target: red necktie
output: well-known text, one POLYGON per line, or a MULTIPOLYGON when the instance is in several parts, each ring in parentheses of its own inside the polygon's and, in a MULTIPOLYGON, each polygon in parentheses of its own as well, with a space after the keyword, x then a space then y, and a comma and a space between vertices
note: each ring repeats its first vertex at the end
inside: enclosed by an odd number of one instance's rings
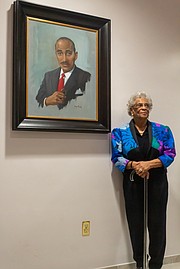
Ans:
POLYGON ((58 91, 61 91, 64 87, 64 79, 65 75, 63 72, 59 80, 58 85, 58 91))

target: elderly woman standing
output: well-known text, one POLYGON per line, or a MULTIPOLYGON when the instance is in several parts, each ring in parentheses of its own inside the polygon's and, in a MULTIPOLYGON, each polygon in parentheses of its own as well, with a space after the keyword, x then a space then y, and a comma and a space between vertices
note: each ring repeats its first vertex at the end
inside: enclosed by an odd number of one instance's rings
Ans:
POLYGON ((173 161, 176 154, 174 140, 172 133, 169 127, 158 123, 152 122, 148 120, 149 114, 152 108, 152 99, 144 92, 138 92, 129 99, 128 104, 128 113, 133 119, 126 125, 112 130, 112 161, 115 165, 123 174, 123 186, 125 201, 126 212, 129 229, 133 252, 133 257, 136 263, 138 269, 143 268, 143 250, 144 210, 143 206, 144 200, 144 180, 148 177, 148 220, 149 242, 149 254, 150 258, 149 265, 149 269, 159 269, 162 267, 166 243, 166 214, 168 194, 167 168, 173 161))

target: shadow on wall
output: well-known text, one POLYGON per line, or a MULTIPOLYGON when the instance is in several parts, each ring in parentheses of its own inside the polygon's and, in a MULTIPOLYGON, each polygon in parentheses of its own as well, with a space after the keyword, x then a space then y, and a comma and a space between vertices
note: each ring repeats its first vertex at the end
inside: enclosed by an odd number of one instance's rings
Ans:
POLYGON ((123 235, 125 239, 126 245, 126 250, 128 258, 128 261, 132 261, 132 253, 130 239, 129 235, 128 226, 126 218, 125 207, 124 197, 123 190, 123 176, 121 172, 113 165, 111 174, 114 188, 114 191, 117 203, 119 209, 120 219, 120 228, 122 231, 123 235))

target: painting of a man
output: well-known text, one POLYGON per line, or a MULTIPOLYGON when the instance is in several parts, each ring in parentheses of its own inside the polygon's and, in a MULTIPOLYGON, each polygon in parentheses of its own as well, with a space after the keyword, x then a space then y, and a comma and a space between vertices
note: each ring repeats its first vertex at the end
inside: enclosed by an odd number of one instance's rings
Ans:
POLYGON ((61 37, 56 40, 55 46, 55 52, 59 67, 51 71, 45 73, 44 78, 42 82, 36 97, 37 102, 38 102, 40 107, 57 106, 60 110, 67 106, 70 101, 77 98, 78 96, 82 96, 85 92, 86 87, 86 83, 90 82, 91 75, 90 73, 76 66, 75 63, 78 57, 78 53, 75 46, 74 42, 69 38, 65 37, 61 37))

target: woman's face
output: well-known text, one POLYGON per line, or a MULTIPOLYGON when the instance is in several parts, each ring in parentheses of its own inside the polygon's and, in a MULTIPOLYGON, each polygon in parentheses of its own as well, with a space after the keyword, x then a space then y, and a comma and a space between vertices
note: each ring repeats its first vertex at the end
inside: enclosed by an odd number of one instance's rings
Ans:
POLYGON ((134 106, 133 106, 131 111, 134 118, 135 119, 147 119, 149 116, 150 107, 147 99, 145 98, 137 98, 135 101, 134 106))

